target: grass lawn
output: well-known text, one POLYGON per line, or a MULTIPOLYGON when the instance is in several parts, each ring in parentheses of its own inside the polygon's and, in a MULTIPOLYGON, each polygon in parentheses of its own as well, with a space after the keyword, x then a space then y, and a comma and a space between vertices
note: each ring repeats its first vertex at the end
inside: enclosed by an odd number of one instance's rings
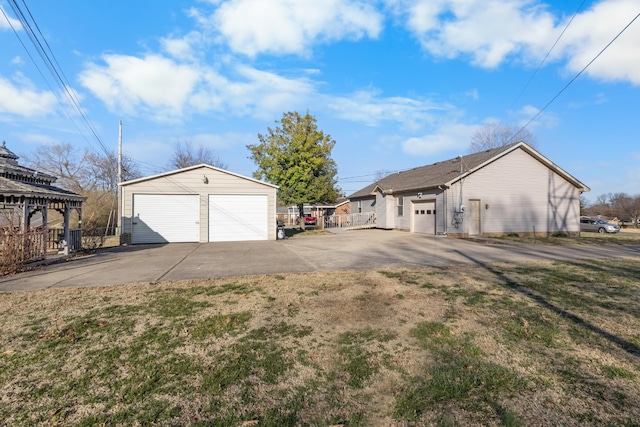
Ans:
POLYGON ((212 280, 8 293, 0 293, 0 425, 15 426, 49 425, 274 426, 459 426, 472 425, 525 426, 640 425, 640 261, 632 259, 480 265, 259 276, 212 280))

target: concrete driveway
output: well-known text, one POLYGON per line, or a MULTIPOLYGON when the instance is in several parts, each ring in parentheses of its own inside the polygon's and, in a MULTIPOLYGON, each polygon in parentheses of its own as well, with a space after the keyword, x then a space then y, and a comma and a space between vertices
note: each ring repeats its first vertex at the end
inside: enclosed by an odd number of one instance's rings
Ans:
POLYGON ((494 244, 408 233, 399 231, 360 230, 339 234, 308 236, 298 236, 280 241, 234 242, 222 243, 192 243, 157 245, 140 245, 107 249, 96 254, 77 258, 62 263, 43 266, 32 271, 0 279, 0 291, 32 290, 57 287, 78 287, 112 285, 143 282, 148 283, 168 281, 249 275, 395 267, 439 266, 466 263, 486 264, 497 262, 544 260, 562 260, 595 258, 640 257, 640 246, 590 246, 586 245, 554 246, 511 244, 494 244))

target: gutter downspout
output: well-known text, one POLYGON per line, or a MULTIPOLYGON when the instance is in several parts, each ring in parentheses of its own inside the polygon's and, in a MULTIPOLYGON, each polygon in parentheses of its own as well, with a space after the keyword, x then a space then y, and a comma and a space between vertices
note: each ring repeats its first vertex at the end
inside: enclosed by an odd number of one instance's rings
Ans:
POLYGON ((443 195, 444 213, 444 228, 443 235, 447 237, 448 227, 447 213, 448 209, 447 202, 447 197, 446 199, 447 193, 445 188, 444 190, 440 184, 437 188, 441 191, 443 191, 443 195))

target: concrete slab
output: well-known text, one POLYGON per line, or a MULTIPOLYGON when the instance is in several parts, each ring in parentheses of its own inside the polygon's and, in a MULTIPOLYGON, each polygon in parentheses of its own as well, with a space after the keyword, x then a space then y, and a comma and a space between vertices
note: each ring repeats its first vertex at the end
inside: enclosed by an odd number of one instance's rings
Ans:
POLYGON ((496 262, 509 262, 539 260, 565 260, 591 258, 640 257, 640 246, 588 246, 584 245, 562 246, 491 244, 393 231, 371 230, 359 230, 346 233, 296 237, 278 241, 232 242, 218 243, 191 243, 156 245, 138 245, 105 249, 96 254, 77 258, 63 263, 39 267, 35 270, 0 279, 0 291, 23 291, 59 287, 81 287, 196 279, 262 274, 275 274, 320 271, 398 267, 437 266, 465 263, 488 264, 496 262))

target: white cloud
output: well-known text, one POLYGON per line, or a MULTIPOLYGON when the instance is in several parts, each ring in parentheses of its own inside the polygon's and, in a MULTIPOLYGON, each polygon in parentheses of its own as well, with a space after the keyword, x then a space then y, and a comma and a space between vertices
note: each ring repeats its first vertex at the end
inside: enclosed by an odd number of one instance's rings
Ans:
POLYGON ((80 74, 80 82, 90 90, 107 105, 111 111, 119 111, 131 115, 138 115, 139 111, 152 115, 159 120, 178 120, 182 118, 185 103, 192 93, 199 79, 199 71, 188 65, 180 64, 162 56, 154 55, 149 55, 143 58, 121 55, 105 55, 103 59, 107 66, 91 64, 80 74))
MULTIPOLYGON (((593 8, 578 15, 573 22, 559 44, 562 53, 568 57, 568 69, 573 72, 577 72, 584 68, 640 11, 637 0, 608 0, 595 4, 593 8)), ((629 81, 636 85, 640 85, 640 49, 640 17, 587 69, 586 73, 593 77, 605 80, 612 80, 629 81)))
POLYGON ((436 133, 422 136, 409 138, 402 143, 403 150, 406 154, 424 156, 432 155, 451 150, 458 150, 462 153, 467 151, 469 146, 469 142, 473 133, 477 129, 478 125, 452 124, 441 125, 436 133))
POLYGON ((475 65, 488 68, 496 67, 509 55, 535 48, 541 43, 545 44, 552 33, 554 18, 537 3, 529 0, 415 0, 407 5, 404 12, 407 16, 407 24, 425 49, 436 56, 452 58, 462 55, 469 55, 475 65))
MULTIPOLYGON (((47 115, 53 112, 56 101, 54 94, 46 91, 39 91, 29 85, 23 84, 18 86, 7 80, 0 77, 0 114, 6 113, 30 118, 47 115)), ((20 80, 24 81, 23 77, 19 76, 20 80)))
POLYGON ((52 145, 56 144, 60 142, 60 140, 47 134, 33 133, 25 132, 27 133, 18 133, 20 141, 25 144, 35 146, 35 147, 43 145, 52 145))
POLYGON ((369 126, 377 126, 386 121, 391 121, 400 123, 407 129, 415 130, 433 122, 434 115, 445 110, 451 110, 450 106, 443 104, 439 105, 429 100, 421 100, 402 97, 380 97, 376 91, 360 91, 347 96, 324 96, 324 103, 342 119, 363 123, 369 126))
POLYGON ((2 6, 0 6, 0 30, 11 30, 11 27, 17 31, 22 30, 22 26, 20 22, 10 16, 2 6), (5 20, 5 15, 7 17, 5 20))
MULTIPOLYGON (((539 1, 529 0, 413 0, 402 2, 386 1, 394 4, 395 13, 405 17, 407 26, 420 42, 423 48, 434 56, 446 58, 469 57, 473 64, 485 68, 496 68, 508 59, 517 56, 517 60, 534 65, 538 64, 556 40, 569 21, 571 14, 561 18, 553 16, 539 1)), ((548 61, 566 61, 568 70, 574 73, 579 71, 638 14, 638 0, 602 0, 589 9, 577 15, 553 51, 548 61)), ((596 79, 628 81, 636 85, 640 85, 640 52, 637 48, 640 43, 640 21, 637 21, 588 68, 587 73, 596 79)))
POLYGON ((313 1, 303 0, 228 0, 221 3, 210 17, 203 17, 200 12, 192 11, 192 16, 197 17, 200 23, 216 30, 233 51, 250 56, 254 56, 261 53, 280 54, 307 54, 313 44, 320 42, 332 42, 342 40, 358 40, 365 37, 375 38, 381 33, 383 17, 369 2, 354 0, 317 0, 313 1))
POLYGON ((192 60, 199 56, 200 52, 198 51, 198 47, 201 46, 204 40, 202 34, 195 31, 193 31, 183 37, 174 37, 172 36, 160 39, 160 42, 164 51, 174 58, 184 60, 192 60))
POLYGON ((245 80, 236 82, 226 89, 226 98, 231 105, 236 108, 242 108, 246 106, 252 106, 254 117, 267 118, 272 118, 275 114, 279 115, 284 111, 288 111, 307 108, 315 93, 314 85, 305 79, 289 79, 270 72, 263 71, 247 66, 239 66, 237 71, 245 80))
POLYGON ((224 76, 214 67, 191 63, 183 63, 157 55, 149 55, 141 58, 122 55, 108 55, 103 57, 106 65, 88 64, 80 76, 81 83, 106 104, 110 111, 122 113, 131 116, 146 116, 158 121, 180 121, 192 114, 205 114, 211 112, 219 112, 242 116, 246 115, 263 118, 269 118, 288 110, 307 107, 315 88, 308 80, 283 77, 273 73, 256 69, 245 65, 229 64, 225 70, 230 77, 224 76))
MULTIPOLYGON (((509 123, 504 123, 509 125, 524 126, 526 125, 529 130, 533 133, 535 133, 535 129, 542 127, 547 129, 557 127, 559 120, 555 114, 547 112, 541 112, 540 108, 530 105, 525 105, 518 110, 509 112, 508 117, 509 123), (534 118, 535 116, 535 120, 531 121, 534 118)), ((496 118, 488 118, 484 121, 487 123, 492 121, 497 122, 501 122, 501 120, 496 118)))

